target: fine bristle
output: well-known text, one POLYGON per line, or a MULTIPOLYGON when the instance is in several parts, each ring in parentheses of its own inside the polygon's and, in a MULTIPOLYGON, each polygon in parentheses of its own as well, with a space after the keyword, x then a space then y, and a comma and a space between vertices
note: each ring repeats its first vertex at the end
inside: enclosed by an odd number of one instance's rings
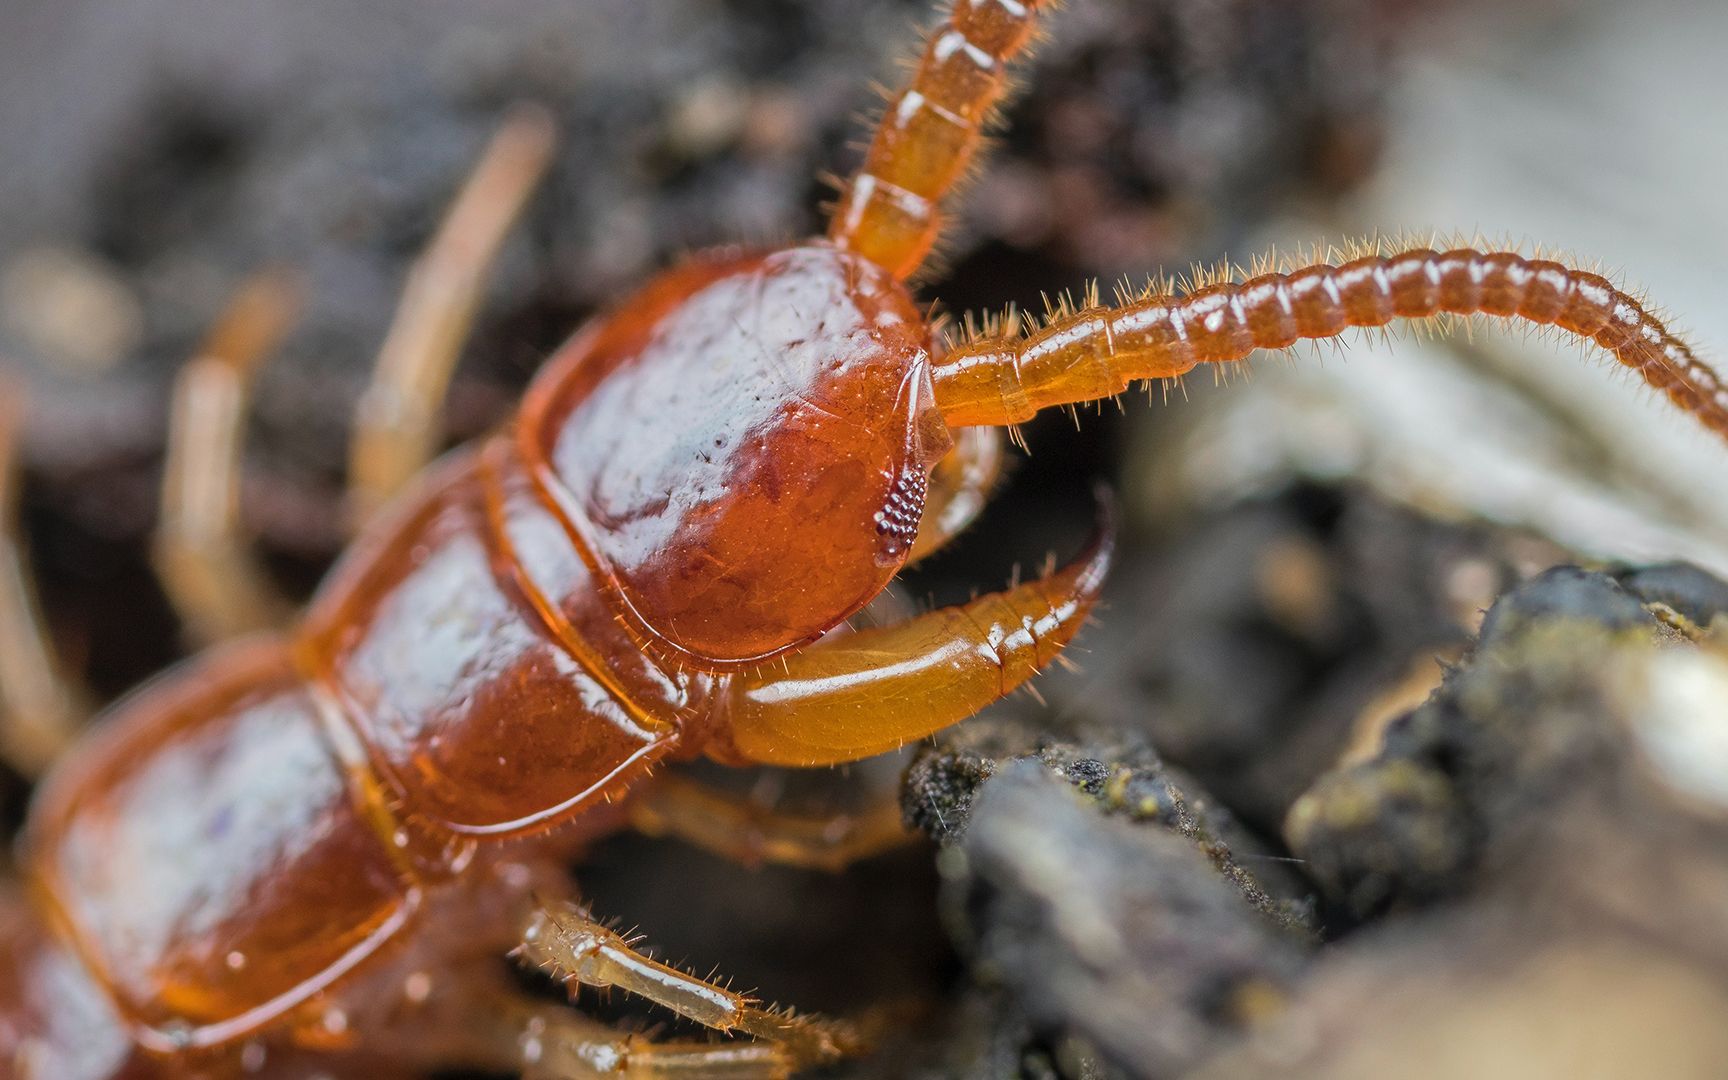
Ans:
POLYGON ((1367 329, 1369 343, 1393 341, 1396 334, 1456 336, 1469 343, 1479 324, 1523 324, 1528 335, 1539 337, 1561 330, 1607 353, 1700 422, 1728 440, 1728 385, 1673 329, 1641 292, 1621 289, 1607 275, 1542 250, 1527 254, 1515 242, 1433 234, 1416 241, 1405 236, 1368 235, 1340 244, 1274 250, 1251 257, 1247 269, 1230 260, 1194 267, 1175 283, 1154 279, 1131 300, 1119 285, 1115 309, 1101 309, 1097 284, 1087 284, 1078 304, 1069 293, 1047 300, 1042 321, 1008 315, 1015 332, 993 337, 989 318, 969 324, 983 329, 956 347, 976 362, 957 365, 979 389, 942 405, 953 423, 1020 423, 1041 408, 1112 398, 1142 379, 1169 379, 1199 366, 1211 366, 1220 384, 1247 374, 1243 362, 1260 350, 1286 350, 1303 341, 1328 341, 1334 354, 1347 348, 1342 335, 1367 329), (1004 365, 1013 390, 1004 393, 977 375, 984 361, 1004 365))

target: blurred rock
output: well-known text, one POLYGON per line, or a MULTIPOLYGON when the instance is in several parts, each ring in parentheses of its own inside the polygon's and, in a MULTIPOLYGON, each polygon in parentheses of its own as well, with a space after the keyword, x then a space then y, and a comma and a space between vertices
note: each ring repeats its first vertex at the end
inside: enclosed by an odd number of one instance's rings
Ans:
POLYGON ((1188 771, 1253 829, 1275 834, 1290 803, 1389 709, 1396 714, 1419 702, 1440 678, 1439 658, 1457 656, 1496 595, 1565 554, 1540 540, 1472 523, 1449 524, 1388 503, 1355 486, 1296 485, 1274 494, 1165 524, 1166 532, 1131 544, 1110 584, 1108 603, 1073 655, 1083 674, 1049 673, 1038 687, 1058 708, 1105 726, 1144 732, 1168 760, 1188 771))
MULTIPOLYGON (((1614 779, 1639 759, 1619 698, 1625 667, 1643 662, 1657 643, 1692 648, 1680 631, 1661 622, 1642 599, 1608 575, 1562 566, 1546 572, 1499 601, 1485 619, 1481 636, 1466 661, 1447 672, 1444 682, 1428 701, 1384 728, 1379 755, 1326 776, 1291 808, 1285 832, 1316 883, 1360 918, 1386 906, 1420 903, 1469 887, 1493 843, 1529 829, 1528 813, 1546 814, 1546 801, 1569 797, 1582 785, 1614 779)), ((1627 580, 1669 585, 1663 592, 1701 614, 1714 615, 1722 583, 1695 570, 1666 569, 1627 572, 1627 580)))
POLYGON ((1543 575, 1497 603, 1474 650, 1427 703, 1387 727, 1378 756, 1325 778, 1291 809, 1288 840, 1342 920, 1279 1021, 1199 1073, 1218 1077, 1269 1072, 1296 1077, 1439 1076, 1711 1076, 1719 1074, 1728 937, 1720 916, 1728 901, 1728 652, 1708 627, 1723 610, 1723 583, 1693 568, 1673 565, 1603 574, 1562 567, 1543 575))

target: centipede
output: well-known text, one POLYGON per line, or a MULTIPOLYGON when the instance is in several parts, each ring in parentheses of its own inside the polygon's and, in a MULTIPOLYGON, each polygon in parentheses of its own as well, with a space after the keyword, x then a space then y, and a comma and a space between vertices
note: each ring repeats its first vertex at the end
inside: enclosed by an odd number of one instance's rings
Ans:
POLYGON ((359 534, 300 615, 287 616, 241 542, 236 509, 238 423, 259 365, 293 317, 293 273, 269 269, 242 288, 180 380, 156 558, 169 593, 210 648, 123 699, 81 734, 72 696, 56 686, 14 539, 0 550, 0 615, 9 759, 43 770, 0 916, 0 1075, 34 1080, 411 1075, 464 1066, 546 1077, 782 1079, 871 1050, 870 1024, 775 1007, 661 961, 578 902, 565 870, 585 844, 626 829, 664 833, 719 852, 806 866, 841 867, 902 837, 896 814, 858 813, 840 823, 761 813, 667 765, 819 767, 858 761, 927 737, 1002 699, 1058 660, 1106 595, 1115 537, 1107 498, 1078 554, 1030 581, 881 625, 852 623, 904 570, 952 541, 985 504, 1005 458, 1004 434, 1043 411, 1114 398, 1126 389, 1365 328, 1446 316, 1482 316, 1560 331, 1606 353, 1711 431, 1728 438, 1728 386, 1640 300, 1591 269, 1508 250, 1404 243, 1177 290, 1156 285, 1103 300, 1094 288, 1040 320, 989 319, 950 331, 913 290, 995 113, 1054 0, 954 0, 885 110, 821 237, 773 250, 728 249, 689 257, 579 330, 547 359, 507 423, 477 442, 436 457, 438 407, 498 244, 538 182, 555 135, 547 115, 528 106, 508 117, 414 272, 357 418, 352 467, 359 534), (506 953, 572 987, 616 988, 718 1034, 706 1039, 626 1034, 562 1004, 525 995, 498 961, 506 953))

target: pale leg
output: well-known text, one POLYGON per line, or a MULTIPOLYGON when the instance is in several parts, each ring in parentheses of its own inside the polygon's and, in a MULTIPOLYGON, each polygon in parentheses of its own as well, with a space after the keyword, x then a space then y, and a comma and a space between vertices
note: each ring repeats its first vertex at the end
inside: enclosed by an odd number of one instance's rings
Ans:
POLYGON ((28 576, 28 561, 18 526, 20 471, 18 459, 21 393, 12 385, 0 384, 0 749, 9 764, 28 777, 40 774, 59 754, 75 734, 83 714, 83 695, 72 689, 62 677, 28 576))
MULTIPOLYGON (((637 950, 634 942, 599 924, 574 905, 553 902, 535 913, 514 956, 571 986, 616 987, 720 1033, 752 1036, 755 1042, 656 1044, 615 1037, 565 1048, 568 1061, 588 1064, 591 1074, 636 1077, 690 1077, 708 1080, 787 1077, 804 1068, 831 1063, 864 1050, 861 1034, 845 1023, 764 1007, 754 999, 653 960, 637 950)), ((550 1075, 590 1075, 570 1070, 550 1075)))
POLYGON ((551 117, 537 106, 520 106, 514 111, 488 145, 428 247, 412 267, 399 306, 378 357, 371 382, 358 404, 350 463, 350 512, 357 527, 407 483, 437 451, 443 403, 458 359, 484 295, 486 279, 505 238, 545 172, 555 144, 551 117))
POLYGON ((176 381, 165 462, 160 515, 154 538, 154 562, 166 591, 194 643, 205 644, 280 625, 290 610, 257 560, 240 522, 240 490, 245 420, 258 370, 288 331, 297 305, 296 289, 282 272, 265 272, 241 286, 197 355, 185 365, 176 381))

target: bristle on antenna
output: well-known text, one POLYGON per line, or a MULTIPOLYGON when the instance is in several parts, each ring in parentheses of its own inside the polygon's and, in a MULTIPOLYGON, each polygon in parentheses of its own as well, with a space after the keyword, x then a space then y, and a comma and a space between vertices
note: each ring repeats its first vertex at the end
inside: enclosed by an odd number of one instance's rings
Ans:
POLYGON ((1096 285, 1086 288, 1082 305, 1065 296, 1048 302, 1044 320, 1029 321, 1011 311, 1000 320, 984 319, 933 368, 938 405, 951 426, 1021 424, 1045 407, 1112 398, 1139 380, 1175 378, 1203 364, 1213 364, 1220 380, 1228 378, 1229 368, 1257 350, 1285 350, 1302 341, 1333 341, 1353 327, 1384 331, 1396 322, 1420 334, 1445 331, 1471 334, 1480 316, 1512 321, 1536 330, 1561 329, 1595 344, 1717 434, 1728 440, 1728 388, 1647 302, 1591 269, 1500 246, 1465 244, 1442 251, 1397 237, 1369 237, 1295 258, 1272 252, 1254 258, 1248 271, 1230 262, 1195 267, 1179 287, 1157 280, 1129 300, 1119 287, 1114 308, 1100 306, 1096 285))

